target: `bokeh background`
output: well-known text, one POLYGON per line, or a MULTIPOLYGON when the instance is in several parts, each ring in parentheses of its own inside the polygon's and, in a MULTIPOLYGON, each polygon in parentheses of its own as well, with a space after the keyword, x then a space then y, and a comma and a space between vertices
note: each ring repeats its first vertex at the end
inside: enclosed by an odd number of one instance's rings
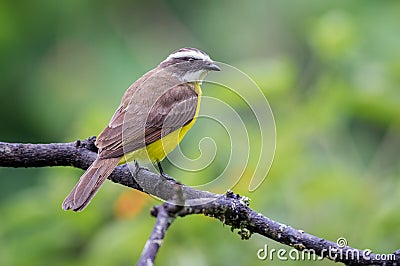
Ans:
MULTIPOLYGON (((361 249, 369 248, 378 253, 388 253, 400 248, 398 229, 400 222, 400 66, 399 1, 277 1, 184 1, 180 0, 158 1, 93 1, 53 1, 49 0, 23 1, 2 0, 0 4, 0 140, 11 142, 68 142, 98 134, 108 122, 126 88, 145 72, 154 67, 172 51, 183 46, 194 46, 206 51, 215 59, 238 67, 256 81, 269 101, 275 115, 277 131, 277 148, 275 160, 266 180, 259 189, 251 193, 245 190, 245 186, 232 189, 251 198, 251 207, 271 218, 333 241, 344 236, 350 245, 361 249)), ((108 182, 85 211, 78 214, 61 211, 61 203, 83 171, 66 167, 36 169, 0 169, 0 265, 132 265, 137 261, 155 220, 149 216, 149 209, 160 202, 148 196, 108 182)), ((266 244, 271 248, 289 248, 256 235, 246 242, 218 221, 202 216, 193 216, 177 220, 169 230, 156 262, 160 265, 262 265, 272 262, 257 260, 256 252, 266 244)), ((185 138, 182 144, 188 150, 195 149, 191 142, 208 133, 196 126, 185 138)), ((279 265, 334 265, 330 261, 316 262, 280 261, 276 258, 272 263, 279 265)), ((173 167, 166 162, 166 170, 179 179, 173 167)))

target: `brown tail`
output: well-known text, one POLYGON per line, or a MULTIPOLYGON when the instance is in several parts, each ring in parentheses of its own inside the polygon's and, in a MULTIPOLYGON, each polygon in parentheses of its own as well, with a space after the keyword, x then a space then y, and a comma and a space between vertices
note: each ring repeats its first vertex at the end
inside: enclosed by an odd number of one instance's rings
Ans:
POLYGON ((100 187, 111 173, 117 165, 121 158, 115 158, 103 159, 97 158, 81 177, 77 184, 75 186, 70 193, 65 199, 62 205, 64 210, 72 209, 74 211, 80 211, 84 209, 90 202, 93 197, 100 187))

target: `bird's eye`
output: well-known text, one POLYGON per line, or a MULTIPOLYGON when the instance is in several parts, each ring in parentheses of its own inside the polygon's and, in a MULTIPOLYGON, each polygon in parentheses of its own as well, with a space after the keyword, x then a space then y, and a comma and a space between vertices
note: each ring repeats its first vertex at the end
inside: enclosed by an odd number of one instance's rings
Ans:
POLYGON ((197 59, 193 57, 184 57, 182 58, 181 59, 181 60, 191 62, 193 62, 197 59))

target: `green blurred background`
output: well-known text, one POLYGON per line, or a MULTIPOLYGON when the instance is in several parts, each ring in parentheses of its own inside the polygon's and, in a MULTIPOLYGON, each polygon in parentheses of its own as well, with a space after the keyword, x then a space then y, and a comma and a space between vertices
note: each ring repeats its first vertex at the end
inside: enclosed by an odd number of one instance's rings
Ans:
MULTIPOLYGON (((257 191, 250 193, 241 188, 233 189, 252 198, 251 207, 271 218, 333 241, 344 236, 350 245, 361 249, 369 248, 378 253, 392 252, 400 247, 400 236, 397 232, 400 221, 400 66, 399 1, 277 1, 164 1, 77 1, 20 1, 2 0, 0 4, 0 65, 1 69, 0 112, 0 140, 11 142, 68 142, 98 134, 108 122, 127 87, 145 72, 154 67, 172 51, 180 47, 193 46, 208 52, 215 60, 228 63, 241 69, 257 82, 268 99, 275 115, 277 130, 277 150, 275 160, 267 179, 257 191)), ((37 169, 0 169, 0 265, 132 265, 137 261, 155 220, 149 216, 149 210, 156 200, 118 185, 106 183, 85 212, 79 214, 61 211, 61 202, 83 171, 67 167, 37 169)), ((169 230, 156 262, 160 265, 262 265, 272 262, 257 260, 256 252, 266 244, 271 248, 288 248, 255 234, 249 241, 241 241, 238 235, 211 218, 193 216, 177 220, 169 230)), ((189 147, 192 140, 204 135, 198 126, 188 134, 181 145, 189 147)), ((275 257, 274 264, 310 265, 310 262, 279 261, 275 257)), ((167 171, 174 175, 173 167, 166 165, 167 171)), ((334 264, 327 260, 313 264, 334 264)))

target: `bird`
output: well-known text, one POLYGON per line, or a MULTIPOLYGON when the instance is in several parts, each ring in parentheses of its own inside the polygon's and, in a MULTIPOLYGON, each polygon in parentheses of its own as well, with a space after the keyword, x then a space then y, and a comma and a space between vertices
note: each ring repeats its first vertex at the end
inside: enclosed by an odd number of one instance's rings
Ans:
POLYGON ((155 68, 146 73, 132 84, 126 91, 119 106, 112 117, 109 123, 96 139, 95 144, 98 149, 98 154, 96 159, 84 173, 64 201, 61 207, 65 210, 81 211, 86 208, 96 193, 117 165, 134 160, 137 166, 137 161, 148 161, 157 166, 162 177, 168 178, 161 166, 161 162, 181 141, 187 132, 194 124, 198 115, 202 91, 200 85, 210 71, 221 71, 220 67, 204 52, 196 48, 186 47, 173 52, 155 68))

